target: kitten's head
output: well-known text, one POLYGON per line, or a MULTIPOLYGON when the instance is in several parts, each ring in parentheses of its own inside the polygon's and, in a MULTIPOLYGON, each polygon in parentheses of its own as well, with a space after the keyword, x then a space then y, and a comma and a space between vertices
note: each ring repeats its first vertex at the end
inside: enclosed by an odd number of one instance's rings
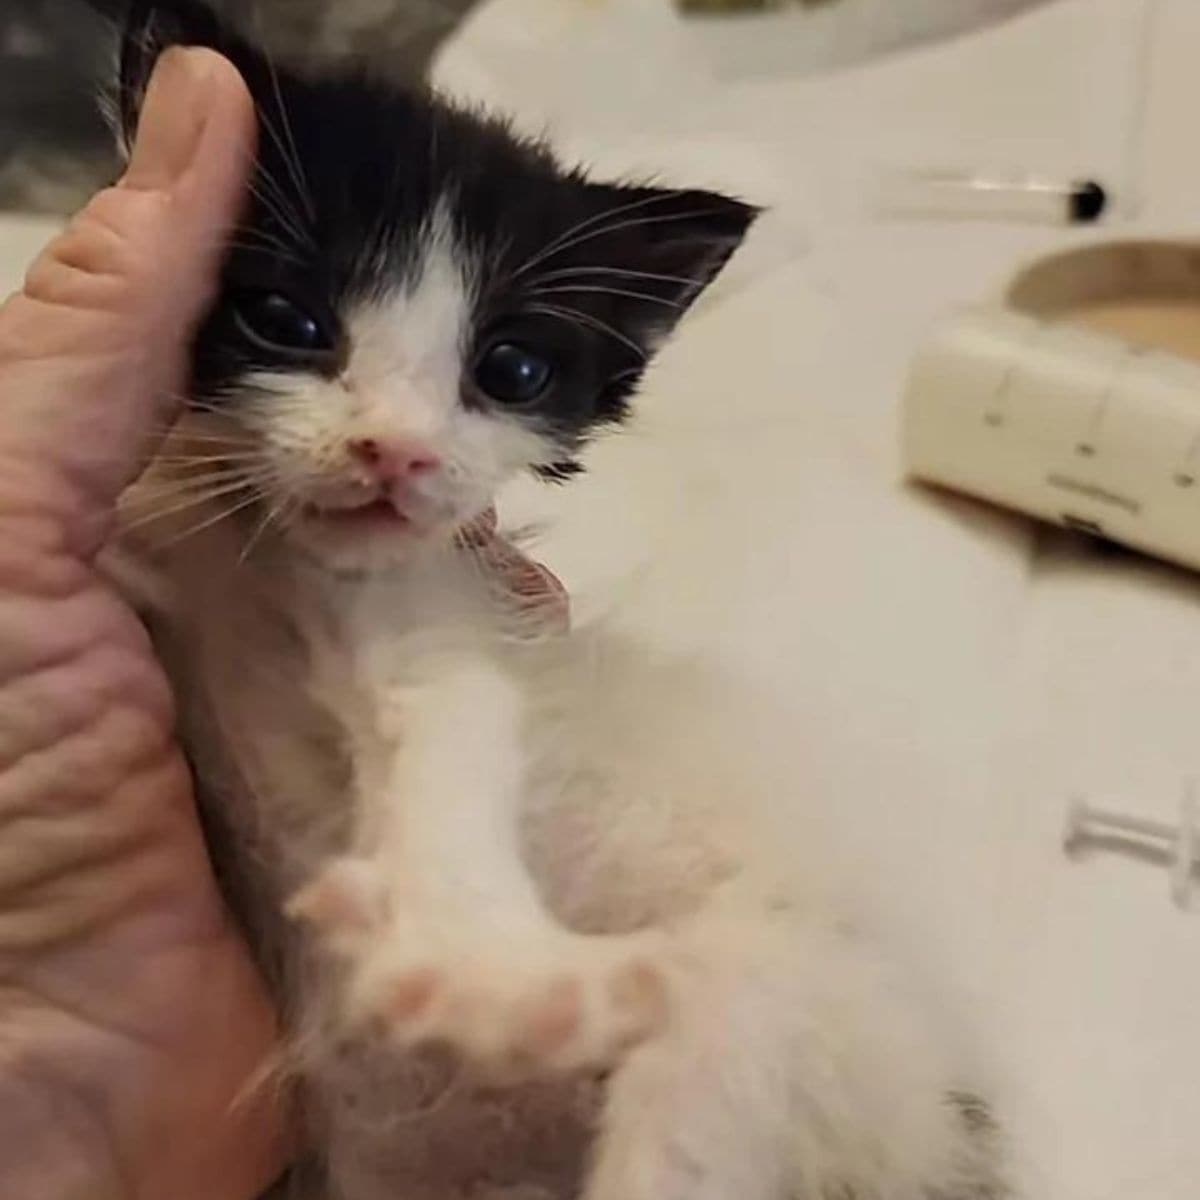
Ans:
MULTIPOLYGON (((520 140, 497 121, 352 70, 312 77, 272 62, 200 0, 134 0, 124 31, 120 87, 122 135, 131 138, 154 60, 170 44, 207 45, 227 55, 244 74, 260 117, 259 159, 244 220, 233 242, 218 303, 199 335, 194 355, 193 409, 183 420, 204 447, 237 446, 215 469, 225 481, 241 462, 262 494, 237 516, 252 533, 273 513, 269 537, 283 535, 331 568, 370 569, 399 562, 417 540, 446 536, 489 506, 498 487, 523 470, 559 481, 578 471, 578 453, 596 428, 621 421, 651 354, 738 246, 756 214, 751 207, 716 194, 603 184, 561 167, 544 146, 520 140)), ((229 506, 243 498, 236 488, 224 494, 229 506)))

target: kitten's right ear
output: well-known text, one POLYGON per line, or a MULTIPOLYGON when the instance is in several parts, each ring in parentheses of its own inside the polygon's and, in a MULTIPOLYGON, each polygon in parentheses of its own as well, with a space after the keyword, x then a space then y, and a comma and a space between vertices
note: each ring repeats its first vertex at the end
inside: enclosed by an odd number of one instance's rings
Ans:
POLYGON ((91 7, 115 22, 119 31, 119 46, 115 112, 117 132, 126 155, 131 148, 150 78, 161 54, 172 46, 183 45, 209 48, 230 55, 240 43, 216 9, 204 0, 87 0, 91 7))

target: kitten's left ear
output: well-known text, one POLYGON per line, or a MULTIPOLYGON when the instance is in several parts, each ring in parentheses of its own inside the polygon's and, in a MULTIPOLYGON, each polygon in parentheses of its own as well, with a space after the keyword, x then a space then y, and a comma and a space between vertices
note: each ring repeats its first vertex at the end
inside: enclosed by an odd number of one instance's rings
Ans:
MULTIPOLYGON (((628 285, 621 289, 648 297, 643 315, 660 335, 666 333, 715 279, 744 240, 761 210, 747 203, 720 194, 699 190, 678 191, 650 188, 595 187, 611 217, 596 217, 596 243, 590 248, 580 240, 579 253, 604 249, 598 260, 627 271, 628 285)), ((638 315, 628 314, 636 325, 638 315)))

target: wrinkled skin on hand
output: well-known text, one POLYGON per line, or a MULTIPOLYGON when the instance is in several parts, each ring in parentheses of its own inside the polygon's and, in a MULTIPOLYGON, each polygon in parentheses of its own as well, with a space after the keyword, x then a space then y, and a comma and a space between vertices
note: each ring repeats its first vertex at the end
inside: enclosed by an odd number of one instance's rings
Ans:
POLYGON ((24 289, 0 310, 0 1195, 31 1200, 246 1200, 264 1190, 286 1161, 280 1097, 250 1086, 277 1044, 275 1016, 245 946, 222 905, 196 819, 190 777, 174 740, 171 693, 139 621, 93 569, 120 491, 139 473, 183 386, 189 336, 210 300, 223 238, 238 212, 254 135, 253 105, 232 66, 206 51, 171 51, 158 66, 128 173, 119 185, 99 195, 31 268, 24 289))

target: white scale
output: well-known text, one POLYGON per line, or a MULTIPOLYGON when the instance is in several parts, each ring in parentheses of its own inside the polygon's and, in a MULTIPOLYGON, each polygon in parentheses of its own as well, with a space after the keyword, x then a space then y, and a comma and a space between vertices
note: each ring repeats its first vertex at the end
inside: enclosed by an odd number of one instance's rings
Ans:
POLYGON ((1200 570, 1200 243, 1132 242, 1098 245, 1043 260, 1017 277, 1000 304, 959 314, 939 326, 915 359, 904 406, 904 462, 912 478, 969 493, 1042 519, 1079 529, 1200 570))

